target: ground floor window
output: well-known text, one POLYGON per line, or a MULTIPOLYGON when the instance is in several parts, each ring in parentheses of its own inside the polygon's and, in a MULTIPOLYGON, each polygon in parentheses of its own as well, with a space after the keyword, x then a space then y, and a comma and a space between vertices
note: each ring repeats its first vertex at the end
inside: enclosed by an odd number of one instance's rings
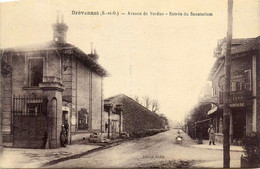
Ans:
POLYGON ((78 113, 78 129, 81 130, 88 130, 88 113, 86 109, 82 108, 78 113))

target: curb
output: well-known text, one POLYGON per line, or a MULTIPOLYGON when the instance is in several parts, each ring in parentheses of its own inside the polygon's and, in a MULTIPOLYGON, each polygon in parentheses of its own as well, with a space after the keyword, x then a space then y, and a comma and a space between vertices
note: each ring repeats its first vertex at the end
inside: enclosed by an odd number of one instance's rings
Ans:
MULTIPOLYGON (((201 147, 192 145, 192 147, 197 148, 211 149, 212 151, 212 149, 215 150, 224 150, 222 149, 215 148, 201 147)), ((245 152, 242 150, 231 150, 230 148, 230 151, 235 152, 245 152)), ((195 145, 200 145, 196 143, 195 145)), ((197 141, 195 140, 194 140, 195 142, 197 141)), ((223 147, 223 146, 222 145, 222 147, 223 147)))
MULTIPOLYGON (((40 167, 45 167, 47 166, 56 164, 67 160, 80 158, 81 157, 98 151, 110 148, 118 145, 124 142, 135 140, 142 139, 140 138, 144 138, 146 137, 143 137, 139 138, 130 138, 123 140, 121 140, 117 142, 107 144, 107 145, 92 149, 82 153, 73 155, 71 156, 61 158, 47 162, 41 165, 40 167)), ((146 136, 149 137, 151 136, 146 136)), ((161 131, 160 133, 162 133, 161 131)), ((158 132, 157 134, 159 134, 158 132)))
POLYGON ((40 166, 41 167, 45 167, 47 166, 56 164, 67 160, 80 158, 81 157, 95 152, 106 149, 116 146, 124 142, 128 141, 130 140, 120 140, 120 141, 108 144, 102 147, 95 148, 79 154, 77 154, 70 156, 61 158, 47 162, 40 166))
MULTIPOLYGON (((191 146, 195 148, 200 148, 214 150, 219 150, 223 151, 223 149, 213 148, 204 147, 194 146, 195 145, 191 146)), ((243 150, 231 150, 230 148, 230 151, 235 152, 243 152, 243 150)))

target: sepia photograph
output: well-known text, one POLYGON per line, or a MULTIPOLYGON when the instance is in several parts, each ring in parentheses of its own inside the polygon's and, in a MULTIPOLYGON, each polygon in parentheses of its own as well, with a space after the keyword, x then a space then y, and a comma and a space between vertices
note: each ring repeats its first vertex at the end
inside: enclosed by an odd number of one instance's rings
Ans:
POLYGON ((0 0, 0 58, 1 62, 0 85, 0 168, 260 168, 260 10, 260 0, 108 0, 0 0))

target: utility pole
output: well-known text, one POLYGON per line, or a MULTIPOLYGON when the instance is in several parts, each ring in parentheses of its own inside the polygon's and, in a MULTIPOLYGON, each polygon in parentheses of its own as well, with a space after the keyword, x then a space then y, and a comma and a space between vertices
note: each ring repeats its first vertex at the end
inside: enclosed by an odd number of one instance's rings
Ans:
POLYGON ((232 33, 232 29, 233 15, 232 17, 233 9, 233 0, 228 0, 228 27, 226 41, 226 46, 225 65, 225 70, 224 68, 225 74, 225 85, 224 98, 224 102, 223 121, 224 121, 223 126, 223 133, 224 137, 223 144, 223 168, 230 168, 230 137, 229 139, 230 131, 229 132, 230 124, 230 80, 231 60, 231 53, 232 33))
MULTIPOLYGON (((2 107, 1 96, 0 99, 0 112, 1 110, 0 115, 0 159, 3 153, 3 138, 2 134, 3 136, 2 129, 2 107)), ((2 77, 1 71, 2 67, 1 69, 2 56, 3 52, 1 50, 0 53, 1 51, 0 56, 0 93, 2 90, 2 79, 1 75, 2 77)))

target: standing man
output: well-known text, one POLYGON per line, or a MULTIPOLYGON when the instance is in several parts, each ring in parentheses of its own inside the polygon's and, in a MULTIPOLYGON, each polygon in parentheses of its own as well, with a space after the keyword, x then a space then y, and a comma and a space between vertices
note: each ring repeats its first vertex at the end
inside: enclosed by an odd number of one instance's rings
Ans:
POLYGON ((212 141, 213 145, 215 145, 215 132, 212 124, 211 123, 209 130, 208 128, 209 138, 209 144, 210 146, 212 141))

